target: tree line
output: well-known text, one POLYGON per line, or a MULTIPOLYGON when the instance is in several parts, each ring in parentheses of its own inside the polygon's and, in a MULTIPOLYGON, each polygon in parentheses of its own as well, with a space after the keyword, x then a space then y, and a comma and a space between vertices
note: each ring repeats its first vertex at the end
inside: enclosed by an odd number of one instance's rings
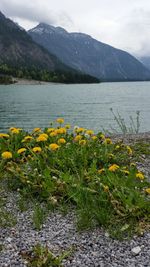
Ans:
MULTIPOLYGON (((21 78, 32 79, 41 81, 61 83, 99 83, 99 80, 96 78, 92 76, 85 74, 80 73, 75 71, 62 71, 58 70, 50 72, 50 71, 42 69, 38 69, 35 67, 34 66, 30 68, 26 67, 18 67, 10 66, 6 64, 1 64, 0 67, 0 73, 1 77, 0 81, 2 80, 2 76, 6 76, 7 74, 7 78, 12 76, 14 77, 21 78)), ((3 79, 5 80, 6 78, 6 77, 4 78, 3 79)))

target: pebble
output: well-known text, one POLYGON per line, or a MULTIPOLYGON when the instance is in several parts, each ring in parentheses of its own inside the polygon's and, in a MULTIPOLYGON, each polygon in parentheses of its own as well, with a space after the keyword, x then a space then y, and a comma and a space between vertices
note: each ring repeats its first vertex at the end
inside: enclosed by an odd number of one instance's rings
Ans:
POLYGON ((135 256, 139 254, 141 252, 141 248, 138 246, 133 248, 132 247, 132 251, 131 249, 133 255, 135 255, 135 256))

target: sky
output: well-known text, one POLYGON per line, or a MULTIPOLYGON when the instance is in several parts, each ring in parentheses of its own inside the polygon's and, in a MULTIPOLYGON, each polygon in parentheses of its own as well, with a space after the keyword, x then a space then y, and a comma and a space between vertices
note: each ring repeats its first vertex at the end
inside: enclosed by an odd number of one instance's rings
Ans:
POLYGON ((51 25, 63 27, 70 32, 82 32, 90 35, 100 41, 129 52, 136 56, 145 56, 150 55, 150 0, 0 0, 0 11, 19 24, 27 30, 34 27, 40 22, 44 22, 51 25))

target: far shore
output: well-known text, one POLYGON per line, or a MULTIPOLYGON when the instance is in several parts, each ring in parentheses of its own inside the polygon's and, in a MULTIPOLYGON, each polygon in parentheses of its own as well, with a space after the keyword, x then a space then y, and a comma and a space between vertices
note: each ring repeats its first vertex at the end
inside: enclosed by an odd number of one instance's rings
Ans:
POLYGON ((52 82, 48 82, 36 80, 31 79, 17 78, 13 78, 14 83, 20 85, 42 85, 51 84, 55 84, 52 82))

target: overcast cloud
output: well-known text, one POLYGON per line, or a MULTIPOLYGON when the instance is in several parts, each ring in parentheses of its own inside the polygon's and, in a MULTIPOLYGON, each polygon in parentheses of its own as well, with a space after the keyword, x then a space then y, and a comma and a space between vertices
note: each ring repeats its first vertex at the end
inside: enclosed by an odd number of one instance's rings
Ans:
POLYGON ((0 0, 0 10, 7 16, 17 22, 26 29, 32 28, 33 27, 40 22, 44 22, 56 26, 61 26, 65 28, 69 31, 77 31, 86 33, 101 41, 116 47, 130 52, 135 55, 150 55, 150 0, 73 0, 25 0, 27 1, 19 0, 0 0))

